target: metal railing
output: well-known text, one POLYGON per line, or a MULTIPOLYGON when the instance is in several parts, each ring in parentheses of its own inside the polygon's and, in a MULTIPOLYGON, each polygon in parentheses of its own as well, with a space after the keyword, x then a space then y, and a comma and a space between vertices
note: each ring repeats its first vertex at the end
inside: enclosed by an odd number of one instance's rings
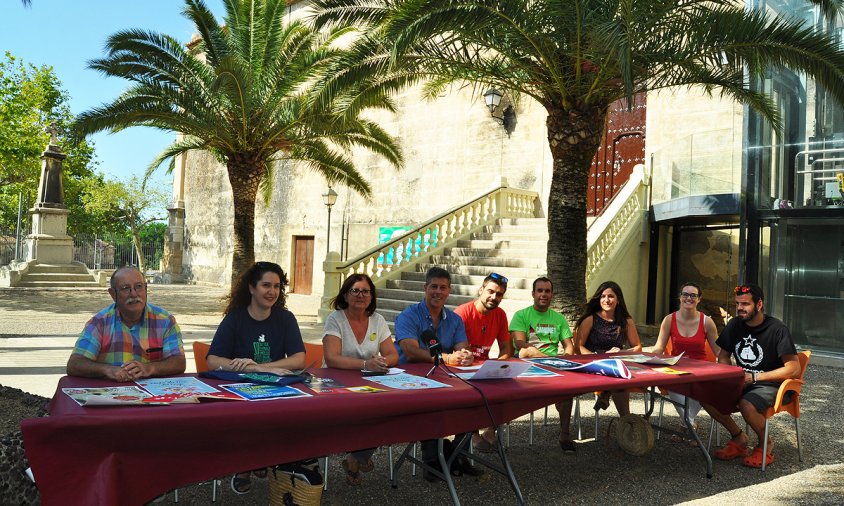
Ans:
MULTIPOLYGON (((111 269, 126 265, 139 265, 139 254, 136 250, 130 238, 124 236, 110 235, 80 234, 74 238, 74 260, 83 263, 91 270, 111 269)), ((141 244, 141 253, 147 270, 157 270, 163 254, 163 239, 155 241, 146 241, 141 244)))

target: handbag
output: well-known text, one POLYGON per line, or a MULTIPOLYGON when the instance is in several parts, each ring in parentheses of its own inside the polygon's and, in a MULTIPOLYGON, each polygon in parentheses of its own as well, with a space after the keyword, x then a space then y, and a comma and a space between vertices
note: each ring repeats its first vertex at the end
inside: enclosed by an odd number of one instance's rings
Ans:
POLYGON ((320 474, 318 464, 310 468, 305 465, 310 461, 301 461, 274 466, 269 476, 269 501, 271 506, 319 506, 323 490, 323 478, 320 474))

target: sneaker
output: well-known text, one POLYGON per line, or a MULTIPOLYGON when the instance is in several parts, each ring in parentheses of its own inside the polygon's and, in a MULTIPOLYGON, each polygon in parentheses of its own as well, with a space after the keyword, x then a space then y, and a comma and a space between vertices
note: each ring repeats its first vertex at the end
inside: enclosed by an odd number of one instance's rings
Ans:
POLYGON ((459 455, 457 459, 453 466, 457 467, 462 475, 473 476, 482 476, 485 472, 484 470, 474 466, 469 461, 464 455, 459 455))
MULTIPOLYGON (((424 468, 423 473, 423 477, 427 482, 435 483, 441 480, 441 478, 432 472, 424 468)), ((426 462, 426 465, 438 470, 441 470, 440 466, 438 462, 426 462)))
POLYGON ((576 448, 573 442, 571 441, 559 441, 559 444, 561 449, 563 453, 568 454, 572 454, 576 453, 576 448))

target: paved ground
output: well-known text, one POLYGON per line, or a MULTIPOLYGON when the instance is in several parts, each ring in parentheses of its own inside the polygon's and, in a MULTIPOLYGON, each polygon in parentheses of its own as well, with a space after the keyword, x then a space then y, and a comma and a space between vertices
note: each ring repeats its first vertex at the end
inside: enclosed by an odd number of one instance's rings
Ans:
MULTIPOLYGON (((624 454, 604 436, 615 411, 601 417, 600 440, 594 442, 591 403, 584 398, 580 405, 584 411, 583 438, 576 455, 563 455, 556 444, 556 413, 551 408, 548 426, 542 424, 542 411, 537 412, 533 445, 529 444, 530 421, 527 416, 510 424, 511 442, 508 454, 528 504, 628 504, 632 503, 721 505, 725 503, 782 504, 844 504, 844 440, 840 429, 844 408, 838 397, 842 389, 841 369, 810 365, 802 403, 801 431, 803 436, 804 462, 798 462, 792 419, 785 414, 775 418, 771 428, 777 444, 777 460, 765 473, 741 467, 737 462, 715 462, 715 476, 709 481, 705 476, 702 456, 689 446, 662 438, 647 456, 633 457, 624 454)), ((105 290, 22 290, 0 289, 0 384, 51 397, 76 335, 90 316, 110 301, 105 290)), ((323 496, 323 504, 400 504, 404 506, 446 504, 449 500, 444 485, 429 484, 403 467, 398 490, 391 489, 387 481, 387 451, 382 447, 375 456, 376 468, 359 488, 345 485, 337 456, 330 458, 329 489, 323 496)), ((165 286, 152 286, 150 300, 172 311, 180 322, 188 344, 196 339, 210 340, 221 318, 222 289, 200 286, 165 286)), ((505 479, 490 472, 480 478, 458 478, 457 485, 462 504, 514 504, 514 497, 505 479)), ((292 297, 289 306, 296 313, 306 340, 319 341, 322 331, 307 300, 292 297)), ((268 503, 267 481, 257 481, 251 495, 235 497, 225 480, 217 491, 220 504, 245 504, 268 503)), ((179 491, 179 504, 205 504, 211 502, 211 484, 187 486, 179 491)), ((668 407, 668 425, 677 425, 676 414, 668 407)), ((700 423, 708 430, 710 418, 701 414, 700 423)), ((642 412, 642 401, 634 400, 633 409, 642 412)), ((166 503, 174 501, 174 494, 167 495, 166 503)))

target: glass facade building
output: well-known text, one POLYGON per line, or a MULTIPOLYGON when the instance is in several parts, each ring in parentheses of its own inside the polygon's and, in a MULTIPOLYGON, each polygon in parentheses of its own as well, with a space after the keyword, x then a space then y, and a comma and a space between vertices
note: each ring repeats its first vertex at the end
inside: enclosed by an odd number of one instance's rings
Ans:
MULTIPOLYGON (((724 311, 733 314, 730 290, 740 281, 760 283, 766 293, 766 311, 782 319, 790 328, 798 346, 844 356, 844 107, 811 79, 787 69, 773 69, 751 86, 769 94, 783 117, 782 129, 776 130, 757 113, 747 107, 734 116, 741 117, 741 125, 716 125, 653 152, 650 159, 654 180, 666 182, 655 184, 652 213, 655 226, 662 229, 663 242, 671 243, 670 285, 707 277, 707 263, 713 275, 704 281, 704 292, 724 311), (707 262, 700 259, 703 254, 710 258, 707 262)), ((796 18, 834 36, 844 46, 844 19, 826 20, 816 8, 801 0, 750 0, 748 8, 765 10, 771 15, 796 18)))

